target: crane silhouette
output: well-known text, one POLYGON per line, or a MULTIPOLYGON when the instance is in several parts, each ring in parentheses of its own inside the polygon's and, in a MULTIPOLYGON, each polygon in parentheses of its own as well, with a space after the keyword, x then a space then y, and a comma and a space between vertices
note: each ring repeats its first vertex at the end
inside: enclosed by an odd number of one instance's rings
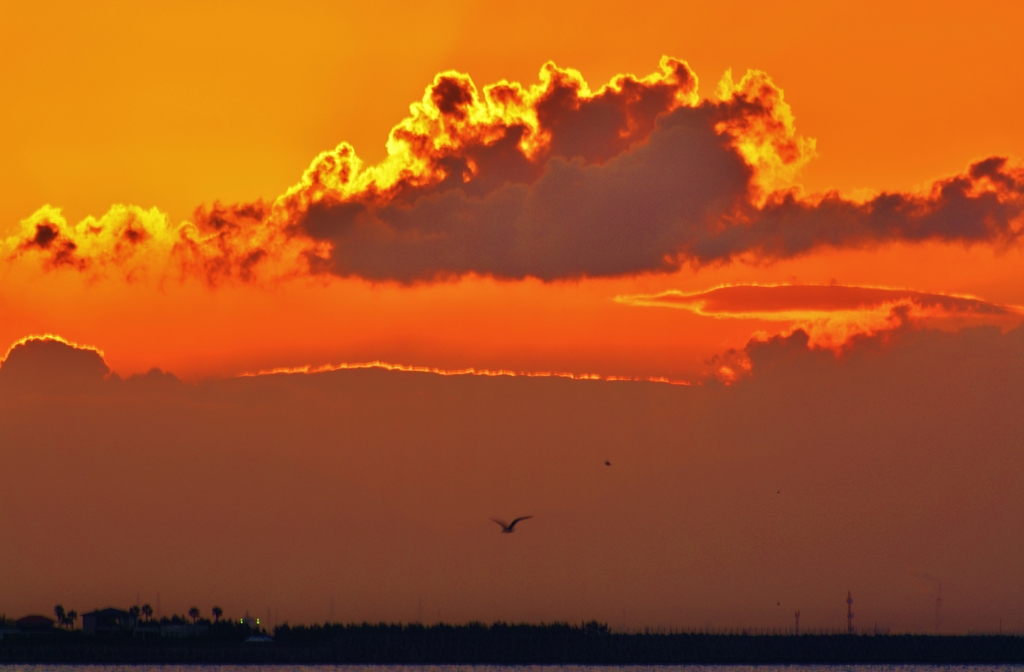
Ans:
POLYGON ((507 523, 499 519, 493 518, 489 519, 503 527, 502 528, 502 533, 508 534, 513 532, 516 524, 521 521, 532 518, 534 516, 524 516, 514 519, 511 523, 507 523))

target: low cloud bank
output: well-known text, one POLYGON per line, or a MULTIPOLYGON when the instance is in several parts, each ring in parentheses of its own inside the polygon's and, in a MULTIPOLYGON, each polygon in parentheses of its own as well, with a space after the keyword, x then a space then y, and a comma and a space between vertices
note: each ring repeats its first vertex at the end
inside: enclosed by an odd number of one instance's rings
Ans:
POLYGON ((322 622, 330 613, 341 621, 414 620, 421 609, 423 620, 605 620, 614 626, 789 627, 798 608, 805 628, 844 626, 846 590, 858 600, 857 625, 926 631, 934 629, 935 596, 920 591, 921 572, 941 578, 945 631, 1024 629, 1024 591, 1018 559, 1024 554, 1021 441, 1024 432, 1024 331, 983 327, 950 333, 910 328, 860 340, 842 356, 810 348, 803 332, 748 345, 754 375, 731 384, 681 387, 648 383, 441 375, 372 369, 217 380, 190 386, 161 375, 99 380, 103 392, 26 394, 21 382, 0 375, 0 575, 18 578, 0 588, 9 614, 47 609, 56 585, 63 603, 81 606, 162 595, 164 613, 214 601, 232 613, 280 611, 280 620, 322 622), (502 535, 490 519, 532 515, 513 535, 502 535))
POLYGON ((93 347, 77 345, 57 336, 27 336, 12 345, 0 362, 0 388, 38 392, 47 391, 59 392, 94 389, 112 373, 103 358, 103 353, 93 347))

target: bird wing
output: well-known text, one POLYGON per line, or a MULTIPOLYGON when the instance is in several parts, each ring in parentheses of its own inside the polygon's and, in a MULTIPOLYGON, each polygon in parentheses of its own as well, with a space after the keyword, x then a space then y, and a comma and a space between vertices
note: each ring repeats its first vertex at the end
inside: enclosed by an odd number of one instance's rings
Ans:
MULTIPOLYGON (((500 525, 503 529, 508 529, 510 526, 502 520, 494 518, 489 518, 494 522, 495 522, 500 525)), ((515 523, 516 522, 511 523, 514 525, 515 523)))
POLYGON ((529 519, 533 517, 532 515, 528 516, 525 516, 516 518, 512 522, 508 527, 511 529, 519 522, 523 520, 529 519))

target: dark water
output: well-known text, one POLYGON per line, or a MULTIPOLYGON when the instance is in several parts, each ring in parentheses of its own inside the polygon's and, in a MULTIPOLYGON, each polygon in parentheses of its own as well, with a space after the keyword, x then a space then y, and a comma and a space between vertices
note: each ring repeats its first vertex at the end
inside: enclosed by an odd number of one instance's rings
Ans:
POLYGON ((0 665, 0 672, 542 672, 811 672, 1022 672, 1024 665, 808 665, 718 666, 680 665, 660 666, 593 666, 579 665, 547 666, 441 665, 183 665, 0 665))

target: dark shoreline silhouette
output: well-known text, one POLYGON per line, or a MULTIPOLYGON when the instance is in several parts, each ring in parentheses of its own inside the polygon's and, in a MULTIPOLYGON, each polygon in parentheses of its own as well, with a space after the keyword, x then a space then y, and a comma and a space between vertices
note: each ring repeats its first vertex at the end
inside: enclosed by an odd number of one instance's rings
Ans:
POLYGON ((945 636, 911 634, 889 635, 803 634, 615 633, 596 621, 576 626, 565 624, 530 625, 526 624, 406 625, 374 624, 277 627, 272 642, 245 641, 257 631, 242 627, 217 627, 206 636, 178 638, 132 636, 128 634, 88 635, 79 631, 10 637, 0 640, 0 663, 125 663, 335 664, 578 664, 603 665, 649 664, 1024 664, 1024 635, 967 635, 945 636))

